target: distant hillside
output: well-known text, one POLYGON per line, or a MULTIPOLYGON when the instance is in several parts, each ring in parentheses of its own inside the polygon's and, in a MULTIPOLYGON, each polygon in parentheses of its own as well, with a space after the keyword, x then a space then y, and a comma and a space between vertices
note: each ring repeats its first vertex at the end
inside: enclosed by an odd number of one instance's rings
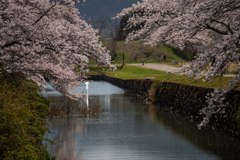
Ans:
MULTIPOLYGON (((110 54, 112 57, 113 64, 121 64, 122 62, 123 54, 124 52, 125 59, 125 63, 142 63, 143 60, 146 63, 157 63, 162 61, 160 59, 163 54, 167 55, 166 56, 166 63, 170 63, 174 60, 180 63, 184 62, 188 62, 192 60, 192 55, 191 55, 186 52, 184 52, 179 49, 174 48, 170 46, 164 45, 159 45, 155 47, 151 47, 150 45, 144 45, 143 42, 139 42, 126 44, 126 43, 122 41, 118 41, 117 44, 115 52, 112 47, 112 41, 105 41, 104 44, 110 52, 110 54)), ((92 59, 90 62, 93 63, 92 59)))

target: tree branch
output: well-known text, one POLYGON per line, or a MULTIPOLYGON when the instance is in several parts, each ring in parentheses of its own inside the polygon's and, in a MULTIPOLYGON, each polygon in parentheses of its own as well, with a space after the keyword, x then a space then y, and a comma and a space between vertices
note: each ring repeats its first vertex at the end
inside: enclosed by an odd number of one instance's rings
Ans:
POLYGON ((8 47, 9 47, 15 44, 20 44, 20 45, 22 44, 18 41, 13 41, 9 43, 8 43, 1 47, 2 49, 8 47))
POLYGON ((211 21, 224 25, 228 30, 231 34, 233 34, 233 30, 231 29, 230 24, 226 24, 217 20, 212 19, 211 21))
POLYGON ((41 17, 38 17, 40 18, 36 20, 32 25, 35 25, 37 23, 49 12, 56 4, 55 4, 49 8, 41 17))
POLYGON ((206 24, 206 28, 214 31, 218 33, 223 35, 227 35, 229 33, 226 31, 222 31, 213 27, 208 24, 206 24))

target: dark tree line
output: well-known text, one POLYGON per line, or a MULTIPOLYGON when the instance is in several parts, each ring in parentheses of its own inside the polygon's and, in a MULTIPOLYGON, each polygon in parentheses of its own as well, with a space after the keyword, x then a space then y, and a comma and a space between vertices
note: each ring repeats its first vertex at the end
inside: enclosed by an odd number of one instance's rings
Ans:
MULTIPOLYGON (((131 15, 127 15, 121 18, 119 26, 117 33, 118 33, 116 37, 116 40, 119 41, 124 41, 129 33, 137 31, 140 29, 141 29, 142 26, 144 26, 144 23, 140 25, 136 25, 135 27, 133 24, 131 28, 125 28, 127 27, 129 18, 132 17, 132 13, 131 15)), ((142 14, 143 13, 139 13, 140 17, 142 14)))

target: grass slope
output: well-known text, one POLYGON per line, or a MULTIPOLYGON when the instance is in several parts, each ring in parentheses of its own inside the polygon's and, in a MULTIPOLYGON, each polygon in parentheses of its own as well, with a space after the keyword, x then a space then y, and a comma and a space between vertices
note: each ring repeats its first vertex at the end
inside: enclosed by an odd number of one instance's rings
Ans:
MULTIPOLYGON (((144 45, 143 42, 135 42, 126 44, 124 41, 118 41, 117 40, 115 48, 114 46, 113 48, 112 41, 107 41, 103 42, 103 44, 109 51, 110 49, 110 54, 112 57, 113 64, 122 64, 123 56, 123 52, 124 54, 125 63, 140 63, 143 61, 146 63, 156 63, 160 62, 160 57, 164 54, 167 56, 166 60, 168 63, 173 61, 174 60, 178 62, 187 62, 192 60, 191 56, 187 53, 185 53, 179 49, 166 45, 164 45, 160 44, 154 47, 152 47, 149 45, 144 45)), ((90 59, 90 64, 96 64, 96 60, 90 59)))
POLYGON ((208 82, 204 82, 201 80, 197 80, 193 78, 189 78, 188 76, 183 75, 169 74, 165 72, 152 69, 150 69, 134 66, 124 66, 122 70, 119 66, 117 71, 113 71, 105 72, 105 74, 110 76, 125 79, 143 79, 146 77, 155 77, 155 79, 157 82, 162 81, 166 81, 178 83, 186 84, 190 85, 207 87, 212 88, 227 88, 229 79, 233 79, 230 77, 216 77, 214 81, 210 83, 208 82))

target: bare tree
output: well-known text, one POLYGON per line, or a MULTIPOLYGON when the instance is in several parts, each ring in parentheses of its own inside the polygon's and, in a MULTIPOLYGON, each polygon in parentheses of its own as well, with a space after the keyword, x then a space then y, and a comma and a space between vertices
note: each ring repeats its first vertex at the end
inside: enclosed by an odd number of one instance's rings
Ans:
POLYGON ((98 36, 99 34, 101 38, 102 36, 104 31, 107 31, 104 29, 108 27, 110 18, 108 16, 102 15, 100 15, 96 18, 92 17, 94 16, 90 16, 90 17, 87 21, 87 23, 91 25, 93 28, 98 30, 98 36))
POLYGON ((117 45, 117 37, 119 29, 119 26, 117 21, 115 19, 113 22, 112 20, 110 27, 111 25, 111 31, 110 35, 111 41, 111 47, 110 49, 111 53, 110 53, 112 57, 116 56, 117 55, 116 51, 117 45))

